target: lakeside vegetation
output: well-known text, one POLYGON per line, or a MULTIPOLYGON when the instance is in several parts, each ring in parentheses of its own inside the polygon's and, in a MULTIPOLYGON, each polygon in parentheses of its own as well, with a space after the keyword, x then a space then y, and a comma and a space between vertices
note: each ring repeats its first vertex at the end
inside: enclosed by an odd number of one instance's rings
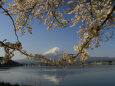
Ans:
POLYGON ((34 63, 23 63, 24 66, 47 66, 45 67, 50 66, 50 67, 54 66, 58 67, 59 66, 78 66, 82 65, 80 66, 85 65, 115 65, 115 61, 93 61, 89 62, 77 62, 73 64, 66 64, 62 65, 64 64, 60 65, 50 65, 40 62, 42 63, 36 63, 38 64, 34 63))
POLYGON ((17 84, 12 84, 3 82, 0 82, 0 86, 21 86, 17 84))
MULTIPOLYGON (((19 85, 19 84, 12 84, 7 82, 0 82, 0 86, 30 86, 30 85, 19 85)), ((33 86, 31 85, 31 86, 33 86)))

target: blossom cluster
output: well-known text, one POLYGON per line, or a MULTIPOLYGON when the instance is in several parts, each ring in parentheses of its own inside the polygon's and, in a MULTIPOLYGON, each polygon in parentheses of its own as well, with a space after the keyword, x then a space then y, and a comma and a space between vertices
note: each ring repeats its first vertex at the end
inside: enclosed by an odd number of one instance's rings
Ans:
POLYGON ((28 57, 34 57, 34 59, 39 60, 41 60, 46 63, 57 64, 70 63, 74 63, 77 59, 78 56, 80 56, 81 60, 84 61, 86 60, 89 54, 86 50, 88 49, 92 49, 100 47, 100 42, 104 40, 108 40, 108 39, 112 38, 113 34, 115 29, 110 28, 114 26, 115 26, 115 9, 114 0, 7 0, 0 0, 0 8, 2 8, 2 10, 0 9, 1 10, 0 13, 4 13, 5 15, 10 17, 13 23, 15 28, 15 33, 17 30, 20 31, 23 35, 26 31, 29 32, 31 35, 32 33, 32 29, 31 25, 34 19, 38 19, 40 24, 42 22, 48 26, 47 29, 48 31, 50 28, 63 27, 67 27, 68 25, 71 27, 75 27, 79 29, 80 30, 75 30, 77 31, 79 35, 80 41, 77 45, 74 46, 74 48, 77 52, 77 55, 75 56, 67 54, 66 53, 56 61, 57 60, 49 59, 45 58, 45 56, 38 54, 35 55, 29 54, 25 51, 22 51, 22 46, 20 42, 13 43, 7 42, 6 42, 4 46, 1 42, 0 46, 4 47, 5 53, 6 53, 5 56, 6 61, 12 57, 13 56, 13 52, 16 50, 20 51, 20 52, 28 57), (80 28, 76 27, 77 24, 80 24, 80 28), (66 18, 65 17, 67 16, 70 15, 70 17, 66 18), (65 10, 64 8, 65 5, 65 10))

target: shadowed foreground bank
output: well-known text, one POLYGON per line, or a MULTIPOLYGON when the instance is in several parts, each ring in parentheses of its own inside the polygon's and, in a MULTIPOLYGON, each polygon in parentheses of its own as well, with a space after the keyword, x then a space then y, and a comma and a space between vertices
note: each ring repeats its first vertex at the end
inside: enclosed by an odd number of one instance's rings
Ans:
POLYGON ((0 82, 0 86, 21 86, 17 84, 12 84, 8 83, 0 82))
MULTIPOLYGON (((18 85, 18 84, 10 84, 10 83, 0 82, 0 86, 30 86, 30 85, 18 85)), ((31 86, 33 86, 31 85, 31 86)))

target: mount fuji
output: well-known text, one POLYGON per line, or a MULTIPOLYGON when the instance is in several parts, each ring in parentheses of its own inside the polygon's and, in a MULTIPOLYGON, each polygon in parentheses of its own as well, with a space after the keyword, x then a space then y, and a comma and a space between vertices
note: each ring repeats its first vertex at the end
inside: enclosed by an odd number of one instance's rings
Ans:
POLYGON ((63 55, 64 51, 60 50, 61 49, 57 47, 53 47, 55 48, 52 48, 42 54, 48 58, 58 59, 59 57, 63 55))

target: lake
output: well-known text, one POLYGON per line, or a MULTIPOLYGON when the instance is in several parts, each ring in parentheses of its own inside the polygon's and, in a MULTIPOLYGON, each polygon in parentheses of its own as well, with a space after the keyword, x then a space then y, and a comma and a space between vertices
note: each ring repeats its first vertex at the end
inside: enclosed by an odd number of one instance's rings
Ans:
POLYGON ((115 65, 90 65, 88 66, 73 66, 64 68, 60 67, 49 67, 41 66, 43 67, 37 66, 30 66, 16 67, 8 69, 0 69, 0 82, 5 81, 3 82, 8 82, 12 84, 14 84, 16 83, 20 85, 31 86, 115 86, 115 65))

